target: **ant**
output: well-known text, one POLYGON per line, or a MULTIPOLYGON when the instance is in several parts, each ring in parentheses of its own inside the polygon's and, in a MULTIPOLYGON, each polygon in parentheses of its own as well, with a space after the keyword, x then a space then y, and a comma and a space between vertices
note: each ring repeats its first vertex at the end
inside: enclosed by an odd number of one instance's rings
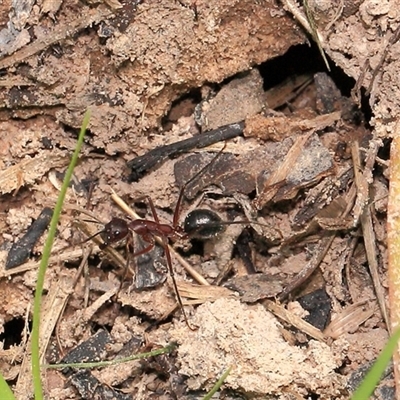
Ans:
MULTIPOLYGON (((175 278, 174 270, 172 266, 171 250, 168 244, 170 240, 174 241, 190 237, 192 232, 197 229, 201 229, 201 225, 205 224, 206 220, 220 223, 222 222, 218 215, 209 210, 204 210, 207 214, 208 218, 197 218, 197 225, 196 218, 191 217, 184 227, 180 226, 179 220, 182 202, 186 186, 203 173, 211 166, 222 153, 226 146, 226 142, 222 148, 213 159, 182 186, 177 200, 171 225, 167 224, 162 224, 159 219, 153 202, 151 198, 147 196, 147 198, 153 218, 153 220, 139 218, 132 220, 128 220, 117 217, 113 217, 104 227, 101 231, 96 233, 85 240, 88 241, 99 235, 104 242, 98 247, 102 250, 113 244, 126 240, 126 246, 129 256, 125 270, 125 274, 121 281, 121 286, 128 271, 129 263, 129 258, 133 258, 149 252, 153 249, 157 240, 164 249, 169 274, 170 274, 176 297, 187 326, 192 330, 196 330, 189 322, 178 288, 175 278), (138 251, 128 252, 133 249, 134 241, 133 233, 140 236, 148 245, 144 248, 138 251)), ((210 237, 211 229, 217 233, 222 230, 217 226, 215 227, 203 227, 204 231, 210 237)), ((120 199, 114 194, 112 197, 121 205, 120 199)))
MULTIPOLYGON (((211 161, 185 183, 180 189, 176 205, 174 211, 172 224, 165 224, 161 223, 158 216, 153 202, 151 198, 147 196, 147 200, 154 220, 144 219, 127 220, 118 217, 114 217, 105 225, 103 230, 88 238, 89 240, 98 235, 102 238, 103 242, 100 246, 102 250, 111 245, 126 239, 126 249, 133 249, 133 233, 139 235, 148 245, 144 248, 136 252, 128 253, 131 258, 139 256, 149 252, 153 249, 157 240, 164 249, 168 269, 173 285, 175 294, 186 324, 192 330, 196 330, 189 322, 177 285, 172 264, 171 250, 168 244, 170 240, 175 241, 180 239, 184 239, 196 237, 209 238, 215 236, 224 230, 224 225, 239 223, 255 223, 248 221, 231 221, 233 222, 222 221, 218 215, 212 211, 207 209, 197 209, 188 214, 182 227, 179 222, 182 202, 185 189, 192 181, 204 173, 217 159, 222 153, 226 146, 226 142, 223 147, 211 161)), ((115 194, 112 196, 114 200, 119 199, 115 194)), ((129 269, 127 264, 126 271, 129 269)))

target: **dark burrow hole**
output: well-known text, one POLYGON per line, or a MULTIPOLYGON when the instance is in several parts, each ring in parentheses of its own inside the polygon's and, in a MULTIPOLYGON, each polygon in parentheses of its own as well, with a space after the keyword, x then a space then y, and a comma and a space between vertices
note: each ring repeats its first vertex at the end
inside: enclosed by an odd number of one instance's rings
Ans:
MULTIPOLYGON (((266 91, 281 83, 290 77, 297 76, 304 74, 314 74, 320 72, 325 72, 330 76, 343 96, 350 97, 353 89, 356 83, 354 79, 345 74, 343 70, 339 67, 325 54, 332 71, 328 71, 317 46, 314 42, 309 45, 305 44, 292 47, 283 55, 267 61, 258 66, 261 75, 264 81, 264 90, 266 91)), ((365 91, 361 90, 361 111, 364 116, 365 121, 369 121, 372 115, 371 109, 369 105, 369 98, 365 95, 365 91)))
POLYGON ((283 55, 267 61, 261 64, 258 68, 264 81, 264 90, 267 90, 281 83, 286 79, 296 75, 307 74, 314 74, 318 72, 326 72, 332 78, 343 95, 349 97, 352 89, 355 83, 354 79, 348 76, 327 57, 332 72, 328 72, 317 46, 313 44, 310 46, 305 44, 292 47, 283 55))
MULTIPOLYGON (((267 61, 257 66, 264 81, 264 90, 266 91, 274 87, 292 77, 308 74, 312 75, 319 72, 326 72, 333 80, 343 96, 350 97, 351 92, 355 85, 355 80, 347 75, 326 55, 332 71, 328 71, 317 46, 313 42, 311 45, 305 44, 292 47, 283 55, 267 61)), ((176 122, 180 117, 192 115, 196 106, 202 99, 200 89, 193 89, 175 101, 172 105, 169 113, 162 121, 162 125, 165 130, 171 129, 172 124, 176 122)), ((369 104, 369 99, 361 90, 361 106, 360 110, 364 117, 365 121, 369 121, 372 114, 369 104)), ((215 90, 223 86, 239 76, 243 75, 243 72, 228 78, 219 84, 215 84, 215 90)))
POLYGON ((179 118, 186 116, 187 117, 193 114, 196 106, 202 99, 200 89, 194 89, 185 94, 175 101, 171 106, 169 113, 162 119, 162 123, 163 129, 167 131, 171 129, 172 125, 177 122, 179 118))
POLYGON ((204 256, 204 249, 205 241, 200 239, 193 238, 189 240, 191 245, 189 249, 190 250, 185 251, 181 249, 178 250, 179 254, 184 257, 188 257, 192 255, 198 255, 202 257, 204 256))
MULTIPOLYGON (((25 326, 25 322, 24 318, 20 317, 16 317, 9 321, 4 324, 4 331, 0 335, 0 342, 4 342, 4 350, 8 349, 12 346, 19 346, 21 343, 25 326)), ((31 330, 31 323, 29 323, 28 329, 31 330)))

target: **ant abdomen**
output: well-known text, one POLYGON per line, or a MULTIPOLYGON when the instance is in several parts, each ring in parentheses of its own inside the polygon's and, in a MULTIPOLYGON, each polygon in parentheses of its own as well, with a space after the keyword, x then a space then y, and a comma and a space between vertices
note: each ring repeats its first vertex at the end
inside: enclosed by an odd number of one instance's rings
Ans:
POLYGON ((225 230, 226 226, 222 222, 222 220, 219 215, 212 211, 208 209, 195 209, 188 214, 185 219, 184 224, 184 230, 187 235, 191 238, 205 239, 209 239, 214 237, 225 230))

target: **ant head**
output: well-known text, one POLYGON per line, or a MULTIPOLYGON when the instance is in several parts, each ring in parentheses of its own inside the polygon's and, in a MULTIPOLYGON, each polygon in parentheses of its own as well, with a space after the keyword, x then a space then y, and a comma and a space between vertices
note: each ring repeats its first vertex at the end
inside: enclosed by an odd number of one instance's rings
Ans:
POLYGON ((129 232, 128 223, 124 219, 113 217, 110 222, 107 223, 104 228, 100 233, 101 238, 103 239, 104 243, 100 248, 104 248, 113 243, 118 242, 123 239, 127 236, 129 232))

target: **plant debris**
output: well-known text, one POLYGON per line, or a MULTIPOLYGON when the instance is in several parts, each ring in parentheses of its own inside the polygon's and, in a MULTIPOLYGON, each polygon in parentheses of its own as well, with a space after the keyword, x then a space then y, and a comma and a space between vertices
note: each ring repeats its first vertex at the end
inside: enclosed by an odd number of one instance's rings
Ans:
POLYGON ((1 5, 4 17, 0 38, 0 124, 1 134, 0 159, 1 228, 0 259, 0 372, 11 383, 18 398, 32 394, 29 333, 38 262, 31 254, 43 245, 45 234, 26 240, 41 210, 52 210, 85 110, 90 107, 92 117, 80 161, 74 172, 76 183, 69 188, 45 282, 41 328, 41 358, 55 363, 74 355, 74 361, 113 359, 178 343, 177 348, 169 354, 109 367, 62 374, 45 369, 46 396, 53 399, 106 398, 166 399, 202 397, 229 367, 233 368, 221 388, 220 396, 287 399, 294 397, 348 399, 357 383, 355 372, 362 373, 382 349, 391 329, 388 306, 387 216, 389 146, 398 118, 398 67, 399 5, 393 0, 381 4, 373 0, 345 3, 308 1, 308 13, 291 0, 280 3, 230 0, 211 1, 171 0, 156 2, 106 0, 99 3, 62 0, 1 5), (165 259, 165 242, 156 243, 152 252, 146 252, 154 237, 147 234, 104 247, 104 226, 115 218, 122 218, 129 227, 134 219, 141 218, 163 238, 168 230, 180 234, 187 215, 200 209, 217 215, 206 239, 196 232, 169 241, 173 271, 191 330, 184 322, 165 259), (311 30, 326 55, 332 72, 327 74, 319 50, 306 46, 307 37, 301 26, 311 30), (100 337, 90 350, 80 351, 100 337), (23 254, 14 257, 11 247, 23 254))

